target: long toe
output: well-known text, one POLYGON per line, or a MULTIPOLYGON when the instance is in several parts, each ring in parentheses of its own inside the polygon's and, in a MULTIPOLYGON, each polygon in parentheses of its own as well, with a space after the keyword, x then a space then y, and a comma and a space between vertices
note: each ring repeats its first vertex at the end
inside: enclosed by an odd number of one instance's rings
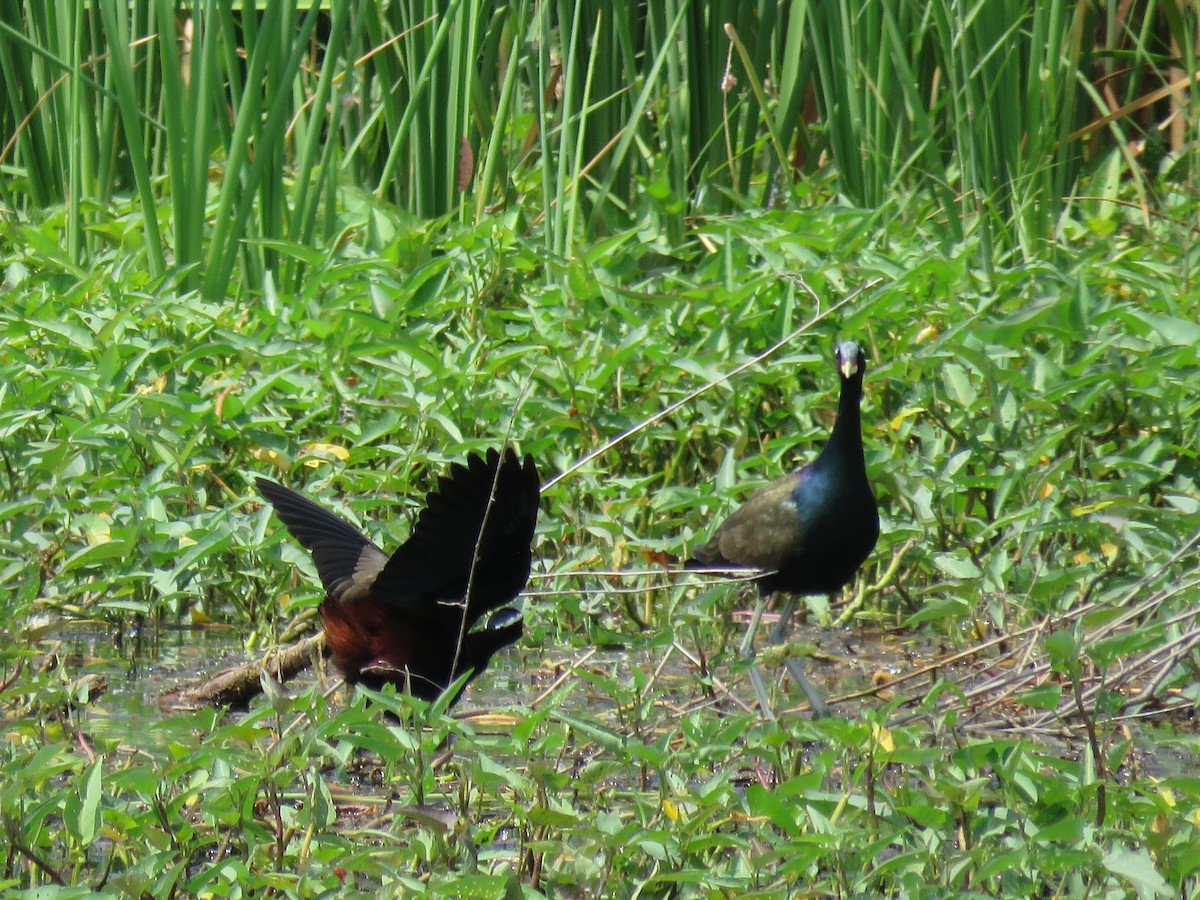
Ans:
POLYGON ((814 720, 824 718, 830 715, 829 707, 822 693, 810 682, 805 673, 803 664, 795 658, 789 658, 784 662, 789 673, 805 694, 810 706, 814 720))

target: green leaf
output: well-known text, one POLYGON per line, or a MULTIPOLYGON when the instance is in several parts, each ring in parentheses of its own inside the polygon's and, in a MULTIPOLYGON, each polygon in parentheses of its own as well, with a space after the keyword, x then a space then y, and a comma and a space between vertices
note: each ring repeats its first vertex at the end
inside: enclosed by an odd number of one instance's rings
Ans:
POLYGON ((1018 693, 1017 700, 1022 704, 1039 709, 1052 710, 1057 708, 1062 696, 1063 690, 1062 686, 1057 684, 1049 684, 1018 693))
POLYGON ((1171 345, 1193 348, 1200 346, 1200 323, 1171 316, 1158 315, 1142 309, 1135 309, 1134 315, 1151 326, 1157 334, 1171 345))
POLYGON ((942 553, 934 555, 933 560, 935 566, 941 571, 952 578, 963 579, 978 579, 981 575, 980 570, 972 560, 966 557, 942 553))
POLYGON ((1177 895, 1155 866, 1147 848, 1130 849, 1120 848, 1107 852, 1103 857, 1103 865, 1111 872, 1126 880, 1133 886, 1139 897, 1172 897, 1177 895))
POLYGON ((81 841, 86 845, 91 844, 99 833, 101 822, 100 804, 103 795, 102 788, 103 764, 100 759, 86 769, 80 781, 80 804, 76 827, 81 841))
POLYGON ((947 363, 943 369, 943 379, 947 390, 951 398, 964 410, 972 408, 977 400, 978 395, 965 369, 957 363, 947 363))

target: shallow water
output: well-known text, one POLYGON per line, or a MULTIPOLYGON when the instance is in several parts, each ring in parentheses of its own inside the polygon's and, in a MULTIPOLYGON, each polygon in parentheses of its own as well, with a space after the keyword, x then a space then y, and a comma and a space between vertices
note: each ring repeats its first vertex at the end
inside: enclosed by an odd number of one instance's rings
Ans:
POLYGON ((223 668, 244 661, 246 653, 239 635, 231 628, 148 627, 124 632, 108 631, 91 622, 58 622, 38 624, 31 665, 36 667, 52 650, 58 654, 57 671, 72 682, 86 676, 99 676, 107 686, 102 696, 92 698, 88 705, 87 730, 98 737, 111 737, 131 745, 149 749, 160 745, 165 739, 161 727, 164 716, 159 707, 159 695, 188 681, 210 675, 223 668))
MULTIPOLYGON (((751 711, 754 697, 745 675, 728 656, 714 667, 699 664, 704 656, 679 637, 677 644, 642 642, 633 650, 611 649, 539 648, 524 642, 495 656, 487 672, 470 685, 455 713, 474 716, 491 710, 551 703, 558 710, 619 729, 619 706, 626 701, 636 679, 647 683, 667 724, 685 710, 706 707, 725 712, 751 711), (605 681, 617 685, 616 691, 605 690, 605 681)), ((161 694, 210 677, 250 658, 236 629, 220 627, 163 627, 122 634, 106 632, 89 623, 42 625, 36 643, 42 653, 57 645, 61 669, 73 680, 86 674, 103 676, 108 691, 89 705, 87 730, 99 738, 109 737, 151 752, 172 738, 173 729, 158 703, 161 694)), ((921 667, 949 650, 941 641, 906 632, 860 628, 827 629, 799 625, 789 631, 789 640, 810 645, 805 668, 815 687, 834 699, 880 686, 878 696, 856 698, 834 705, 835 714, 852 718, 889 696, 888 680, 921 667)), ((1200 762, 1200 741, 1190 720, 1168 727, 1149 719, 1128 724, 1144 771, 1153 775, 1191 774, 1200 762)), ((775 678, 772 690, 779 715, 807 715, 802 694, 788 681, 775 678)), ((309 670, 287 685, 288 692, 305 691, 317 677, 309 670)), ((911 696, 929 686, 932 674, 896 688, 911 696)), ((958 681, 970 678, 969 668, 952 668, 938 673, 958 681)))
MULTIPOLYGON (((595 714, 615 708, 619 701, 585 676, 589 674, 627 685, 635 668, 648 675, 660 702, 682 708, 708 700, 735 708, 753 703, 753 695, 743 673, 733 670, 729 654, 713 669, 708 666, 709 647, 700 652, 680 638, 675 646, 656 646, 643 642, 633 649, 539 648, 522 643, 495 656, 487 672, 472 683, 456 710, 467 711, 536 703, 542 693, 556 685, 555 706, 566 712, 595 714)), ((40 626, 36 645, 41 653, 57 646, 61 666, 74 679, 86 674, 101 675, 108 683, 107 693, 91 710, 117 723, 146 727, 163 716, 158 703, 161 694, 204 679, 251 659, 237 630, 225 627, 149 627, 122 634, 104 631, 92 623, 65 623, 40 626)), ((827 629, 797 626, 789 634, 789 639, 810 646, 806 668, 812 682, 832 696, 863 690, 889 673, 897 674, 936 651, 935 647, 910 635, 859 629, 827 629)), ((785 681, 778 698, 784 710, 790 700, 802 707, 802 695, 785 681)), ((292 693, 312 685, 316 675, 305 671, 287 687, 292 693)), ((841 715, 856 715, 857 700, 838 710, 841 715)), ((762 632, 770 625, 768 613, 762 632)))

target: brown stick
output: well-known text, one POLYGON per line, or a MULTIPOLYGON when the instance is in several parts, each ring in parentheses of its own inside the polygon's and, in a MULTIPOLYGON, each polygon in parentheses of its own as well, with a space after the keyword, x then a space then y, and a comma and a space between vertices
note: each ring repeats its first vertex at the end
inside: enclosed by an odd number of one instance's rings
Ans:
POLYGON ((263 657, 223 671, 204 682, 164 693, 159 697, 159 707, 165 712, 174 712, 197 708, 203 705, 243 707, 262 690, 262 674, 267 673, 280 681, 286 681, 310 666, 317 655, 325 653, 325 638, 323 631, 288 647, 270 652, 263 657))

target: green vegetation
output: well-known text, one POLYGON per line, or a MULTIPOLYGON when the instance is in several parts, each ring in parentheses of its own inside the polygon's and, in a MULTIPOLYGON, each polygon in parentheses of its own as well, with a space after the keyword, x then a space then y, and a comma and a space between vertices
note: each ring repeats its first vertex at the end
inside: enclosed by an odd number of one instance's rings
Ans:
POLYGON ((257 18, 225 3, 197 3, 190 48, 175 40, 189 15, 167 1, 90 4, 0 5, 0 605, 5 621, 0 649, 0 887, 158 896, 310 895, 342 886, 463 896, 871 896, 1198 895, 1200 782, 1195 775, 1200 427, 1195 86, 1194 11, 1168 6, 1135 23, 1083 4, 653 4, 629 21, 609 20, 606 4, 396 4, 266 5, 257 18), (106 650, 111 693, 104 697, 85 652, 46 653, 76 627, 128 637, 206 620, 231 627, 241 655, 262 653, 309 625, 318 599, 310 561, 252 496, 253 473, 282 478, 334 503, 389 547, 444 463, 509 438, 559 480, 545 491, 523 641, 470 689, 462 706, 497 705, 500 719, 457 718, 407 697, 329 697, 311 680, 270 691, 245 714, 148 712, 117 670, 145 674, 147 651, 106 650), (814 602, 807 640, 857 649, 807 666, 836 695, 870 690, 819 723, 786 708, 793 686, 781 685, 778 721, 747 707, 737 589, 682 577, 668 568, 752 487, 810 458, 829 428, 836 387, 827 356, 838 336, 860 340, 870 357, 863 411, 867 460, 884 519, 880 546, 838 608, 814 602), (579 460, 708 384, 715 385, 574 470, 579 460), (1155 126, 1173 114, 1186 125, 1178 147, 1155 126), (720 384, 722 377, 794 332, 773 355, 720 384), (871 685, 957 654, 919 678, 871 685))

